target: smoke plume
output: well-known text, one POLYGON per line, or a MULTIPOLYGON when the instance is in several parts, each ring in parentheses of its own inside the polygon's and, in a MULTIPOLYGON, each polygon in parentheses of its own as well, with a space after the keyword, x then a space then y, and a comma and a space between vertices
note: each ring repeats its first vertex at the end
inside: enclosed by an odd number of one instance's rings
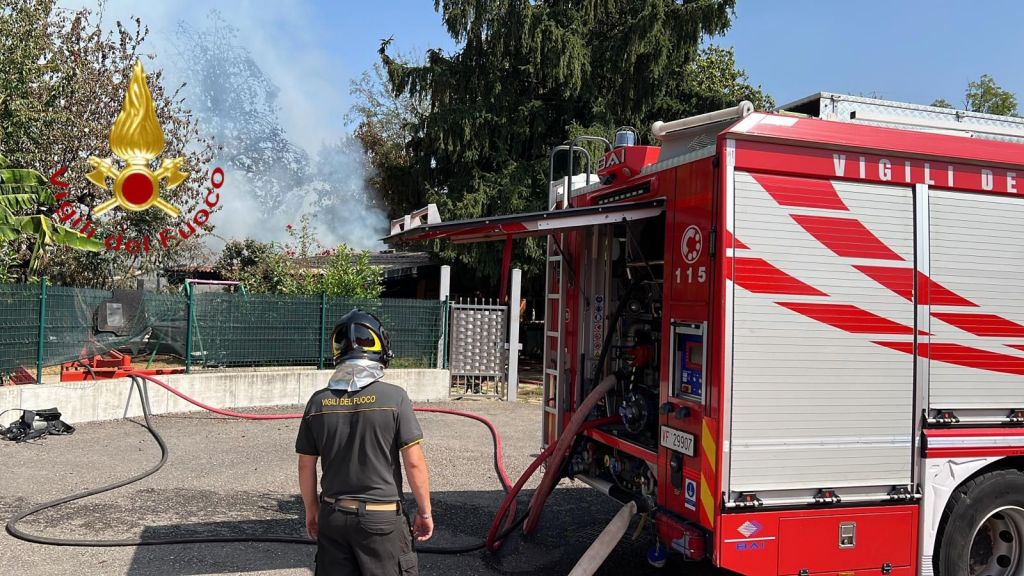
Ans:
MULTIPOLYGON (((331 248, 343 243, 358 249, 380 249, 379 239, 387 233, 386 211, 366 184, 368 169, 360 143, 351 136, 344 119, 347 87, 338 76, 338 66, 315 40, 296 33, 316 17, 304 3, 232 3, 228 19, 201 0, 185 0, 175 3, 140 3, 129 0, 110 0, 105 5, 105 25, 112 27, 115 21, 138 15, 151 30, 145 46, 156 56, 153 68, 163 68, 165 86, 171 90, 184 83, 180 96, 198 120, 201 132, 212 137, 219 148, 215 164, 225 170, 225 185, 220 189, 223 209, 214 216, 215 236, 207 238, 211 248, 219 249, 223 240, 250 238, 265 241, 287 241, 286 226, 308 215, 322 245, 331 248)), ((73 8, 78 0, 67 0, 66 5, 73 8)))
MULTIPOLYGON (((295 103, 280 101, 281 90, 255 61, 237 30, 213 12, 205 29, 197 29, 183 23, 179 25, 177 37, 178 61, 183 64, 184 94, 203 128, 211 134, 220 148, 216 162, 225 168, 227 185, 221 190, 225 207, 217 219, 218 236, 225 238, 251 237, 261 240, 284 240, 286 226, 297 222, 302 215, 308 215, 322 245, 330 248, 342 243, 361 249, 377 249, 388 225, 385 214, 366 185, 367 168, 360 143, 347 133, 313 146, 308 139, 304 145, 283 127, 280 117, 281 108, 295 103)), ((330 112, 310 109, 309 114, 330 112)))

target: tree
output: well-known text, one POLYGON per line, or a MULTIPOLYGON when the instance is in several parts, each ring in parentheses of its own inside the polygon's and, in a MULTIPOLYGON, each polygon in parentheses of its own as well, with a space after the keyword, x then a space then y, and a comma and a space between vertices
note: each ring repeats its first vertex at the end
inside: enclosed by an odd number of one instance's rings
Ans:
MULTIPOLYGON (((114 120, 120 111, 133 64, 146 57, 141 50, 149 30, 138 19, 118 23, 108 32, 100 14, 90 9, 70 10, 57 8, 52 0, 0 0, 0 152, 14 164, 46 175, 67 166, 67 203, 91 219, 91 209, 111 195, 90 183, 84 175, 92 169, 85 161, 91 155, 109 157, 109 136, 114 120)), ((179 187, 161 192, 161 196, 180 208, 183 215, 190 215, 204 199, 212 148, 203 137, 180 97, 163 89, 161 71, 148 64, 148 83, 166 142, 161 158, 184 157, 190 177, 179 187)), ((117 252, 90 252, 59 246, 47 248, 38 270, 59 282, 108 287, 162 267, 165 261, 179 257, 170 251, 158 250, 132 256, 117 252)), ((135 212, 114 209, 95 221, 98 239, 128 229, 134 237, 153 236, 163 229, 177 226, 178 221, 157 210, 135 212)), ((29 262, 34 252, 24 239, 14 246, 19 262, 29 262)), ((42 204, 41 213, 52 218, 57 207, 42 204)))
POLYGON ((286 265, 292 280, 294 294, 315 295, 325 294, 329 296, 371 299, 379 297, 383 287, 383 274, 380 268, 370 264, 369 253, 365 251, 358 252, 342 244, 333 249, 324 247, 316 237, 308 216, 302 216, 298 226, 288 225, 287 232, 291 241, 283 245, 284 256, 288 259, 286 265))
POLYGON ((279 246, 250 239, 227 241, 216 266, 227 279, 242 282, 247 292, 256 293, 268 293, 293 294, 297 292, 297 287, 293 277, 293 271, 288 258, 282 252, 279 246))
POLYGON ((0 249, 0 285, 10 283, 15 281, 15 278, 13 269, 17 262, 13 250, 0 249))
POLYGON ((30 244, 30 258, 26 269, 29 275, 38 272, 48 246, 64 246, 96 252, 102 248, 102 244, 56 222, 47 215, 40 213, 40 207, 56 205, 56 198, 47 187, 47 181, 41 174, 32 170, 7 168, 7 160, 0 155, 0 284, 11 280, 11 270, 17 263, 15 244, 22 239, 30 244))
POLYGON ((383 273, 380 268, 371 264, 368 251, 358 252, 344 245, 331 249, 323 248, 316 238, 308 217, 302 217, 298 227, 289 225, 287 232, 292 240, 285 244, 260 242, 252 239, 228 241, 218 261, 218 267, 228 279, 241 281, 248 292, 315 296, 323 294, 330 296, 369 299, 378 298, 382 290, 383 273))
POLYGON ((272 243, 262 242, 251 239, 243 240, 231 240, 226 243, 217 262, 217 268, 228 276, 239 277, 244 270, 256 268, 270 256, 276 250, 272 243))
MULTIPOLYGON (((771 101, 760 89, 749 85, 745 74, 736 68, 731 50, 699 47, 704 38, 722 33, 729 27, 735 0, 608 0, 513 2, 466 0, 436 0, 435 5, 449 34, 462 46, 452 55, 431 49, 422 64, 412 65, 388 54, 390 40, 383 42, 380 51, 393 95, 427 101, 426 111, 412 115, 406 156, 398 155, 399 161, 412 161, 411 176, 399 169, 394 188, 405 178, 420 189, 413 193, 437 204, 446 220, 545 209, 548 151, 579 129, 610 136, 614 126, 631 125, 646 129, 653 120, 678 118, 736 104, 736 99, 747 98, 764 107, 771 101)), ((477 278, 494 283, 500 273, 499 246, 474 244, 457 250, 447 245, 440 254, 471 269, 477 278)), ((516 260, 529 277, 539 275, 542 250, 538 240, 517 243, 516 260)), ((372 116, 362 127, 373 127, 372 116)), ((388 151, 380 146, 369 153, 388 151)))
MULTIPOLYGON (((964 106, 967 111, 1008 116, 1018 116, 1018 105, 1016 97, 1013 93, 998 86, 990 75, 984 73, 978 80, 969 82, 965 91, 964 106)), ((955 108, 952 104, 943 98, 939 98, 930 105, 945 108, 955 108)))
POLYGON ((329 254, 323 270, 319 273, 304 273, 308 281, 303 290, 307 295, 324 294, 329 296, 365 299, 378 299, 382 291, 383 272, 380 268, 371 264, 369 251, 357 252, 345 246, 341 245, 329 254))
MULTIPOLYGON (((418 179, 411 154, 406 145, 416 133, 417 121, 428 113, 426 97, 421 96, 413 97, 407 94, 395 95, 389 86, 385 69, 382 64, 376 63, 370 71, 366 71, 357 79, 352 81, 350 94, 356 99, 346 118, 357 123, 354 135, 362 146, 371 170, 367 184, 380 195, 391 217, 397 217, 422 207, 426 200, 424 184, 418 179)), ((396 56, 397 61, 407 65, 413 61, 409 56, 396 56)))
POLYGON ((709 45, 702 48, 696 57, 682 69, 682 73, 669 76, 670 85, 666 88, 656 106, 659 118, 668 119, 679 118, 698 113, 726 108, 745 100, 750 101, 758 111, 775 109, 775 101, 758 86, 751 85, 747 72, 737 66, 733 49, 709 45))
POLYGON ((998 115, 1017 116, 1017 100, 1013 93, 998 86, 990 75, 984 74, 976 81, 970 82, 965 93, 965 99, 968 109, 972 111, 998 115))

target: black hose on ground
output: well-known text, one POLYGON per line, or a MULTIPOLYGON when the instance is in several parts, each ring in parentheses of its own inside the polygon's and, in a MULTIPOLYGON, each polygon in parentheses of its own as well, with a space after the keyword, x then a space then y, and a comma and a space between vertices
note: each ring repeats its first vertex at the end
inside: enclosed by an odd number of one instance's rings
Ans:
MULTIPOLYGON (((32 543, 57 546, 102 547, 123 547, 221 543, 275 543, 315 545, 315 541, 306 537, 292 536, 209 536, 151 539, 92 540, 49 537, 26 532, 16 526, 22 521, 42 511, 75 501, 118 489, 142 480, 156 473, 165 465, 169 457, 169 450, 165 442, 153 426, 147 388, 138 376, 131 376, 131 380, 139 394, 143 409, 144 427, 156 441, 161 451, 160 461, 148 470, 124 480, 43 503, 18 513, 7 522, 6 531, 13 537, 32 543)), ((461 554, 482 550, 485 546, 485 542, 459 547, 443 547, 417 546, 417 552, 428 554, 461 554)), ((505 538, 526 520, 529 508, 521 516, 499 536, 505 538)), ((496 455, 498 448, 498 438, 493 436, 496 455)))
MULTIPOLYGON (((415 552, 420 553, 439 555, 456 555, 484 550, 486 547, 486 541, 482 541, 478 543, 461 547, 452 547, 415 545, 415 552)), ((529 513, 529 507, 514 522, 498 535, 498 540, 503 540, 526 521, 529 513)))
POLYGON ((138 379, 133 377, 132 382, 142 398, 145 427, 156 441, 161 451, 160 461, 147 471, 124 480, 40 504, 17 514, 6 525, 7 532, 14 537, 30 542, 58 546, 112 547, 183 544, 202 543, 250 542, 266 542, 311 543, 308 539, 296 537, 265 537, 261 536, 241 537, 228 537, 218 536, 158 539, 87 540, 55 538, 27 533, 17 527, 18 523, 31 516, 48 509, 61 505, 117 489, 145 479, 160 470, 168 460, 169 451, 165 442, 152 425, 147 398, 138 379))

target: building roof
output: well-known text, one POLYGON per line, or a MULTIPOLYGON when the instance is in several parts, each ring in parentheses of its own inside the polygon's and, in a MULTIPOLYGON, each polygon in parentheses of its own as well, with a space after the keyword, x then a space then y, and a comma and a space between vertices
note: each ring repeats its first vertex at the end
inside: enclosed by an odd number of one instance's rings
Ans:
MULTIPOLYGON (((428 266, 437 265, 430 253, 424 252, 397 252, 393 250, 385 250, 380 252, 371 252, 369 261, 371 265, 382 268, 385 278, 398 278, 416 274, 419 268, 428 266)), ((308 269, 322 269, 330 256, 313 256, 307 258, 297 259, 298 263, 308 269)))

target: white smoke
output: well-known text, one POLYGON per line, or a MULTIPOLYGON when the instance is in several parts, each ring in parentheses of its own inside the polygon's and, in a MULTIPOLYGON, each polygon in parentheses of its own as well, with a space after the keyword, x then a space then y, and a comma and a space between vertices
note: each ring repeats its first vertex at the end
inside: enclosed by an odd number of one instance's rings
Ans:
POLYGON ((224 239, 250 237, 265 241, 288 241, 286 226, 297 226, 302 215, 309 216, 318 241, 326 248, 333 248, 343 243, 355 248, 375 250, 383 247, 378 239, 386 234, 388 223, 385 213, 365 187, 366 168, 360 143, 352 137, 344 137, 332 144, 323 146, 312 160, 313 168, 306 182, 275 201, 275 209, 267 210, 265 201, 253 193, 258 187, 244 171, 230 170, 221 189, 223 209, 216 216, 216 235, 224 239))
MULTIPOLYGON (((303 215, 308 215, 321 245, 331 248, 343 243, 358 249, 381 249, 378 239, 387 234, 386 212, 366 185, 367 169, 359 142, 352 137, 344 121, 348 77, 360 71, 343 70, 317 42, 321 39, 302 33, 317 16, 305 2, 272 3, 245 1, 224 5, 223 11, 230 21, 209 10, 206 0, 138 3, 132 0, 109 0, 104 7, 104 28, 113 29, 115 21, 138 15, 151 31, 143 50, 156 56, 154 68, 163 68, 165 88, 171 89, 186 81, 184 106, 193 109, 203 131, 214 134, 224 149, 214 163, 225 170, 225 183, 221 190, 222 208, 211 220, 216 229, 208 244, 218 250, 224 240, 250 238, 265 241, 289 241, 285 226, 297 224, 303 215), (202 71, 185 64, 191 61, 182 57, 182 31, 222 35, 230 27, 229 41, 252 69, 244 72, 263 75, 269 87, 264 94, 244 92, 243 98, 208 97, 215 90, 202 91, 202 71), (252 106, 274 109, 273 126, 263 129, 280 139, 269 152, 258 131, 247 139, 235 136, 252 124, 247 116, 252 106)), ((207 88, 215 84, 218 62, 204 61, 207 88)), ((96 6, 89 0, 64 0, 63 7, 96 6)), ((228 94, 234 87, 224 84, 221 89, 228 94)))

